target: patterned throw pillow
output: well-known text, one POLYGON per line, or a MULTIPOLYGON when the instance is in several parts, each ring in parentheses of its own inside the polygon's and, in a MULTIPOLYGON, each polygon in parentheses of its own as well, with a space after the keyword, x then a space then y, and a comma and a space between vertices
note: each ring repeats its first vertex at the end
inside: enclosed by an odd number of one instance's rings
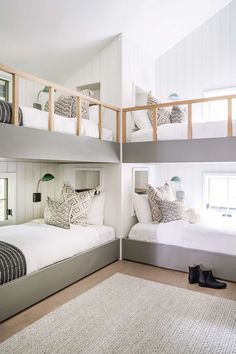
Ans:
POLYGON ((78 193, 74 189, 70 184, 65 184, 64 183, 59 201, 59 205, 68 204, 72 207, 71 211, 70 222, 72 224, 79 225, 86 225, 87 223, 87 218, 88 214, 91 204, 93 198, 95 194, 95 189, 78 193))
MULTIPOLYGON (((54 109, 54 113, 61 116, 71 118, 75 118, 77 115, 77 100, 75 96, 68 96, 62 95, 58 97, 58 98, 55 102, 54 109)), ((82 119, 89 119, 89 102, 85 100, 81 100, 81 115, 82 119)), ((88 96, 92 96, 93 92, 89 90, 84 90, 79 92, 82 94, 88 96)), ((49 112, 49 104, 47 100, 44 110, 49 112)))
POLYGON ((161 211, 159 207, 159 201, 162 200, 172 201, 173 200, 173 196, 172 191, 170 185, 166 183, 164 186, 158 187, 156 188, 150 185, 147 186, 148 198, 149 203, 151 209, 152 219, 154 223, 160 223, 162 220, 162 215, 161 211))
MULTIPOLYGON (((170 111, 167 109, 163 108, 159 108, 157 111, 157 126, 170 123, 171 121, 170 117, 171 117, 170 111)), ((149 92, 147 98, 147 105, 150 105, 160 103, 160 101, 153 96, 152 97, 151 92, 149 92)), ((153 111, 149 109, 148 113, 151 124, 153 125, 153 111)))
MULTIPOLYGON (((12 104, 4 101, 0 100, 0 122, 2 123, 11 124, 12 114, 12 104)), ((18 121, 20 126, 24 125, 23 124, 23 114, 21 109, 19 106, 18 121)))
POLYGON ((190 223, 194 224, 200 222, 201 220, 200 214, 195 209, 191 208, 189 209, 187 209, 184 213, 183 219, 189 222, 190 223))
POLYGON ((186 115, 185 109, 184 109, 179 106, 173 106, 172 110, 171 111, 170 117, 171 123, 181 123, 185 121, 186 115))
POLYGON ((172 222, 170 221, 182 220, 184 215, 184 205, 183 203, 178 201, 174 201, 160 200, 159 202, 159 206, 162 216, 162 222, 165 223, 172 222))
POLYGON ((70 205, 66 203, 62 204, 62 205, 57 202, 54 201, 48 197, 47 199, 45 208, 44 213, 44 221, 48 224, 62 228, 66 229, 70 229, 70 227, 71 205, 70 205))

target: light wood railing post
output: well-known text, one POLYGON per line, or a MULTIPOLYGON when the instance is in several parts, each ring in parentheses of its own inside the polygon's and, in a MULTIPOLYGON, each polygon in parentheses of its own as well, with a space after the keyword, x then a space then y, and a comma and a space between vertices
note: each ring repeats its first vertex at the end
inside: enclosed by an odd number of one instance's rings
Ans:
POLYGON ((104 108, 103 105, 100 104, 99 107, 99 139, 103 140, 103 112, 104 108))
POLYGON ((122 137, 123 143, 126 143, 126 123, 127 113, 128 112, 124 111, 122 113, 122 137))
POLYGON ((232 117, 232 98, 230 98, 227 100, 228 106, 228 126, 227 133, 228 137, 232 137, 233 135, 232 117))
POLYGON ((51 87, 49 87, 49 116, 48 127, 49 131, 54 131, 54 89, 51 87))
POLYGON ((157 107, 155 108, 154 108, 152 112, 153 122, 152 126, 153 130, 153 141, 156 142, 157 140, 157 109, 158 111, 157 107))
POLYGON ((190 102, 188 105, 188 129, 187 127, 188 135, 188 139, 192 139, 192 105, 190 102))
POLYGON ((81 134, 81 124, 82 120, 81 113, 81 97, 77 96, 77 120, 76 129, 76 133, 79 137, 81 134))
POLYGON ((116 142, 119 143, 120 141, 120 124, 121 110, 117 111, 116 112, 116 142))
POLYGON ((11 123, 15 125, 19 125, 19 77, 15 74, 13 74, 13 83, 12 104, 12 114, 11 123))

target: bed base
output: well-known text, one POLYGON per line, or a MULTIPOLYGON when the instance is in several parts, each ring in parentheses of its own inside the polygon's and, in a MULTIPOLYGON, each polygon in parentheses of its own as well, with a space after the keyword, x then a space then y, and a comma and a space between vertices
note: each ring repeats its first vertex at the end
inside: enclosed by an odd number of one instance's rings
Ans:
POLYGON ((122 258, 124 259, 170 269, 188 272, 188 266, 195 264, 202 264, 204 267, 213 269, 214 276, 223 279, 236 282, 236 257, 230 255, 205 251, 180 247, 171 245, 160 244, 142 241, 132 240, 123 237, 122 242, 122 258))
POLYGON ((43 269, 0 286, 0 322, 12 316, 58 291, 100 269, 109 264, 114 262, 119 259, 119 246, 120 240, 116 239, 105 244, 94 248, 80 254, 47 267, 43 269))

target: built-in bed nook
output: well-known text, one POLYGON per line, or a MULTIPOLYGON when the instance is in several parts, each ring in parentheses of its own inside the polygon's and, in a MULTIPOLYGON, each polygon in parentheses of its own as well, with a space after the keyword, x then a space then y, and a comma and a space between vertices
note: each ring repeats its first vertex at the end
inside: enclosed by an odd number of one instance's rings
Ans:
POLYGON ((236 167, 235 163, 182 163, 134 165, 130 164, 125 165, 123 173, 130 176, 129 196, 126 189, 124 226, 127 236, 122 239, 122 255, 123 259, 181 271, 188 272, 188 267, 194 264, 200 264, 207 269, 212 269, 217 277, 236 282, 236 230, 235 211, 236 167))

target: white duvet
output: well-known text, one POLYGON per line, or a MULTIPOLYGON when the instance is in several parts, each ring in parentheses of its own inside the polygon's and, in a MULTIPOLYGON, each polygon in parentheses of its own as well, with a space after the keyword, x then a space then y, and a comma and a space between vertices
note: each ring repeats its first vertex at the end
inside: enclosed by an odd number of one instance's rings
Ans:
POLYGON ((16 246, 22 251, 25 256, 27 264, 27 274, 31 273, 52 264, 80 253, 87 250, 115 239, 114 229, 112 227, 91 225, 87 226, 71 225, 71 229, 67 230, 46 224, 41 220, 33 220, 33 221, 23 224, 11 226, 4 226, 0 228, 0 240, 16 246))
MULTIPOLYGON (((48 130, 48 112, 35 109, 34 108, 21 106, 22 111, 23 115, 23 126, 37 129, 48 130)), ((54 117, 54 131, 69 134, 76 135, 77 119, 75 118, 69 118, 60 116, 55 114, 54 117)), ((81 135, 86 136, 97 138, 99 137, 99 132, 98 125, 91 121, 87 119, 82 119, 81 130, 81 135)), ((103 139, 111 141, 113 140, 113 136, 112 131, 104 128, 103 131, 103 139)))
POLYGON ((150 223, 144 224, 139 223, 133 226, 129 234, 129 238, 135 240, 178 246, 188 248, 208 251, 212 252, 236 255, 236 225, 235 220, 231 220, 227 219, 214 222, 214 224, 206 222, 202 222, 195 224, 191 224, 186 221, 180 220, 167 223, 154 224, 150 223))
MULTIPOLYGON (((192 135, 193 139, 210 138, 227 137, 227 123, 226 119, 221 121, 217 121, 197 122, 193 123, 193 133, 192 135)), ((158 136, 158 140, 182 140, 187 139, 187 123, 173 123, 171 124, 165 124, 158 126, 157 134, 158 136)), ((153 139, 153 130, 149 128, 145 129, 142 129, 135 132, 131 133, 131 139, 130 137, 131 142, 135 142, 152 141, 153 139)), ((233 120, 233 136, 236 136, 236 120, 233 120)))

